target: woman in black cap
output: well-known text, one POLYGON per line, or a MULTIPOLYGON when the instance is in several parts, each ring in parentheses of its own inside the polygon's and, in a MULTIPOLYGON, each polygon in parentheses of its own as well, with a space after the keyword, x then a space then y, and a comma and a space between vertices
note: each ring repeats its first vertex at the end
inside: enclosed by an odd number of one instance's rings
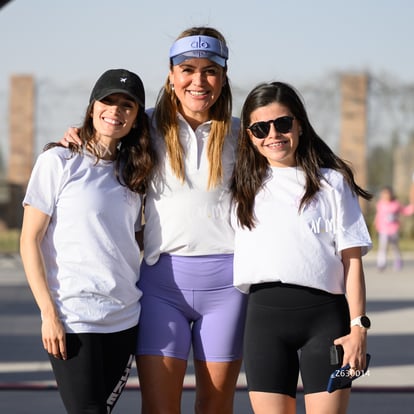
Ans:
POLYGON ((150 145, 148 122, 145 112, 145 92, 140 77, 122 68, 105 72, 97 81, 92 91, 80 133, 82 146, 71 145, 67 148, 55 143, 48 144, 45 151, 39 156, 32 173, 24 200, 24 215, 21 239, 21 254, 27 278, 42 317, 42 341, 50 359, 62 399, 68 413, 74 414, 87 413, 105 414, 111 412, 126 383, 135 352, 141 292, 136 283, 139 277, 139 247, 136 241, 136 232, 140 231, 141 219, 140 215, 142 195, 145 191, 147 177, 154 165, 154 155, 150 145))

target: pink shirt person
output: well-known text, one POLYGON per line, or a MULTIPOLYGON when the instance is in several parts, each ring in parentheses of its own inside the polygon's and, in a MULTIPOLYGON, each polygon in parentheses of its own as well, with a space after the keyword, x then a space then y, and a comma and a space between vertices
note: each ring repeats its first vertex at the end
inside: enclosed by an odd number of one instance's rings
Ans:
POLYGON ((389 247, 392 248, 394 255, 394 269, 399 271, 402 267, 402 262, 401 253, 399 247, 400 216, 403 215, 407 216, 414 214, 414 206, 412 204, 405 206, 398 201, 390 187, 384 187, 381 191, 379 200, 376 205, 376 213, 374 221, 375 228, 378 233, 378 243, 377 264, 378 270, 384 270, 387 264, 387 252, 389 247))
MULTIPOLYGON (((412 214, 414 209, 413 205, 409 205, 405 206, 400 203, 397 199, 392 199, 390 195, 382 195, 376 206, 375 227, 378 233, 383 233, 389 235, 393 235, 399 232, 400 226, 400 215, 408 216, 412 214)), ((381 193, 390 193, 388 189, 384 189, 381 193)))

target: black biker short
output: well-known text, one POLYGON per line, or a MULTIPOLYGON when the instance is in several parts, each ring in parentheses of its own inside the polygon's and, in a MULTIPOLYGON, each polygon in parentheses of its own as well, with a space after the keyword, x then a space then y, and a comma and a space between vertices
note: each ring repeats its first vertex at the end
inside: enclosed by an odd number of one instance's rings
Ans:
POLYGON ((316 289, 276 282, 253 285, 250 290, 244 340, 244 360, 249 391, 280 393, 295 398, 299 372, 300 371, 305 394, 326 391, 330 375, 341 364, 331 365, 330 350, 334 340, 349 333, 350 320, 348 304, 344 294, 337 295, 316 289))

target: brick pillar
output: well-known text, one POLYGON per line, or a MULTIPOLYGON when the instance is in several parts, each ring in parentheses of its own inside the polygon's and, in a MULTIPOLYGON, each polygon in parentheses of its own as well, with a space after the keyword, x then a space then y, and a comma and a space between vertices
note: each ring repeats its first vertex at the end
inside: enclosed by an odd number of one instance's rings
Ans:
POLYGON ((11 77, 11 93, 10 98, 9 121, 10 128, 9 133, 10 140, 9 147, 10 148, 8 174, 8 181, 14 184, 25 186, 29 178, 33 166, 34 148, 34 80, 32 76, 16 76, 11 77))
MULTIPOLYGON (((367 126, 367 106, 368 76, 364 74, 348 75, 342 75, 341 84, 342 103, 341 108, 341 133, 340 138, 339 153, 342 158, 350 163, 355 175, 355 179, 358 185, 367 189, 367 146, 366 142, 367 126)), ((365 199, 360 200, 362 210, 366 212, 367 207, 365 199)))
POLYGON ((34 110, 35 90, 33 77, 29 75, 16 75, 11 77, 10 99, 9 112, 9 156, 8 175, 7 180, 10 187, 10 201, 7 220, 10 227, 21 227, 22 209, 21 204, 31 172, 33 166, 34 154, 34 110))

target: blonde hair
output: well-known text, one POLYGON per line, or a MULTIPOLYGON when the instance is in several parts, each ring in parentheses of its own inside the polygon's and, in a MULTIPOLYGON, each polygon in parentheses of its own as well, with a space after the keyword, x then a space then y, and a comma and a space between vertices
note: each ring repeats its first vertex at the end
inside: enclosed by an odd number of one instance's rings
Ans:
MULTIPOLYGON (((228 78, 227 77, 227 67, 225 67, 226 78, 220 96, 210 109, 211 128, 207 143, 207 156, 209 164, 208 189, 216 187, 223 180, 222 154, 225 138, 231 127, 232 101, 232 96, 228 78)), ((168 155, 173 173, 183 182, 185 181, 184 150, 179 139, 179 126, 177 116, 179 105, 179 101, 170 84, 168 77, 163 87, 161 90, 156 103, 154 113, 157 129, 164 138, 168 155)), ((214 37, 225 43, 224 37, 215 29, 207 27, 194 27, 184 31, 177 39, 195 35, 204 35, 214 37)))

